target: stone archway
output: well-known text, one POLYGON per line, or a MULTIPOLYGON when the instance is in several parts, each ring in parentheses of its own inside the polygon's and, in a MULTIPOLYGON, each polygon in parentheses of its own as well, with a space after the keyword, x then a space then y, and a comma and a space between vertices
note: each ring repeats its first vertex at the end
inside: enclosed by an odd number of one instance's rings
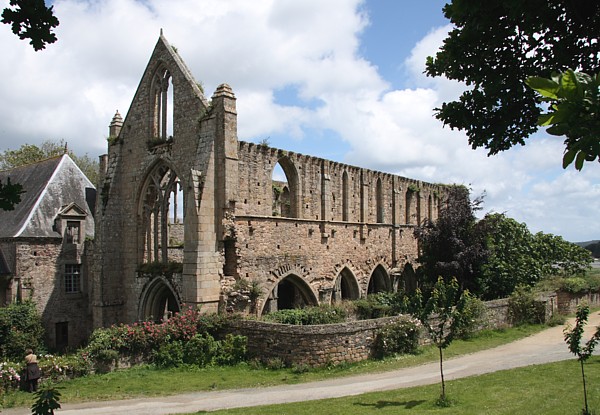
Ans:
POLYGON ((180 303, 178 299, 175 291, 169 281, 163 277, 155 277, 146 287, 142 292, 138 315, 138 320, 152 320, 158 322, 166 319, 172 315, 181 311, 180 303))
POLYGON ((383 266, 380 263, 373 271, 369 280, 367 290, 367 294, 373 294, 386 291, 390 291, 390 281, 389 276, 387 272, 383 266))
POLYGON ((337 302, 344 300, 357 300, 360 296, 360 291, 357 280, 352 272, 347 268, 349 267, 344 267, 336 279, 335 282, 332 294, 332 303, 337 302))
POLYGON ((266 301, 261 314, 265 314, 271 312, 284 309, 302 308, 308 306, 315 306, 319 304, 316 296, 308 284, 300 277, 294 274, 290 274, 279 281, 271 291, 266 301))

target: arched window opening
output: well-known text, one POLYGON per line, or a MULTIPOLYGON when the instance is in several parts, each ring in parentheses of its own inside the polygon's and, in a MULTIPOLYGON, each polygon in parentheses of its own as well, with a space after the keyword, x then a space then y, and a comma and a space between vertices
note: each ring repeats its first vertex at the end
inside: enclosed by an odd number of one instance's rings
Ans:
POLYGON ((428 198, 428 203, 427 212, 428 210, 427 218, 430 222, 433 221, 433 200, 431 195, 429 195, 428 198))
POLYGON ((152 128, 154 140, 166 140, 173 137, 173 111, 174 95, 171 74, 167 69, 161 68, 155 72, 152 84, 153 123, 152 128))
POLYGON ((371 275, 368 286, 367 291, 368 294, 373 294, 386 291, 389 291, 390 284, 388 275, 383 266, 379 265, 375 269, 371 275))
POLYGON ((339 302, 343 300, 355 300, 359 298, 359 288, 356 279, 348 268, 345 267, 340 273, 336 279, 333 290, 332 295, 332 302, 339 302))
POLYGON ((154 262, 183 262, 184 227, 183 218, 185 210, 183 192, 180 180, 172 169, 162 164, 153 169, 146 179, 145 193, 142 197, 142 206, 141 210, 142 220, 143 244, 142 261, 147 263, 154 262))
POLYGON ((348 175, 346 171, 344 171, 342 177, 342 221, 349 221, 349 184, 348 175))
POLYGON ((157 322, 165 321, 176 313, 181 311, 179 303, 172 289, 166 281, 161 278, 157 278, 146 290, 140 305, 140 309, 139 318, 142 320, 149 320, 157 322))
POLYGON ((272 189, 272 215, 291 218, 298 218, 298 205, 297 201, 298 195, 298 177, 294 166, 288 157, 282 157, 274 167, 272 174, 272 179, 271 183, 272 189))
POLYGON ((312 291, 306 282, 296 275, 290 274, 279 282, 272 290, 266 302, 263 310, 263 314, 279 310, 301 308, 308 306, 318 305, 318 302, 312 291))
POLYGON ((417 281, 416 274, 413 267, 410 263, 407 263, 404 268, 402 274, 403 286, 403 290, 407 293, 414 293, 418 286, 417 281))
POLYGON ((381 178, 378 178, 376 184, 376 217, 377 223, 383 223, 384 221, 383 195, 383 188, 381 178))
POLYGON ((414 192, 409 189, 406 193, 405 198, 405 223, 409 226, 412 222, 412 201, 414 192))

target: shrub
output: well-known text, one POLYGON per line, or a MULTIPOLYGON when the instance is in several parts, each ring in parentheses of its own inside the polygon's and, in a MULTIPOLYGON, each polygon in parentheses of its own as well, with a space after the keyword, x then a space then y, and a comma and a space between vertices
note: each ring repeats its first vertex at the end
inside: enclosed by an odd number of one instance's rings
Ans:
POLYGON ((379 330, 376 334, 373 348, 373 353, 376 358, 384 358, 382 357, 398 354, 413 354, 418 351, 419 339, 419 326, 415 321, 407 319, 392 323, 379 330))
POLYGON ((21 364, 10 362, 4 361, 6 362, 0 362, 0 394, 9 390, 15 389, 15 390, 19 388, 21 378, 20 374, 22 371, 23 366, 21 364))
POLYGON ((153 360, 156 366, 163 368, 176 367, 180 367, 183 363, 183 344, 179 341, 174 341, 176 342, 167 343, 161 346, 160 349, 153 354, 153 360))
POLYGON ((468 296, 466 299, 466 303, 462 313, 460 314, 461 320, 460 329, 456 332, 456 337, 462 339, 466 339, 471 337, 485 325, 484 318, 486 311, 486 307, 482 300, 472 296, 468 296))
POLYGON ((238 335, 227 334, 225 338, 219 344, 218 352, 216 358, 218 364, 225 365, 233 365, 243 361, 246 359, 247 351, 247 337, 238 335))
POLYGON ((586 292, 590 289, 588 282, 584 278, 580 277, 570 277, 561 279, 560 290, 575 294, 586 292))
POLYGON ((264 320, 283 324, 304 325, 331 324, 344 322, 346 317, 346 313, 343 307, 322 305, 324 306, 308 307, 300 309, 288 309, 276 311, 263 316, 264 320))
POLYGON ((268 369, 273 370, 279 370, 285 368, 285 363, 282 358, 277 357, 273 357, 266 360, 265 365, 268 369))
POLYGON ((19 361, 24 357, 24 352, 27 348, 31 348, 37 352, 43 351, 43 340, 45 336, 41 318, 33 302, 27 301, 20 303, 12 303, 5 307, 0 308, 0 353, 5 358, 19 361))
MULTIPOLYGON (((62 356, 56 355, 47 355, 41 356, 38 363, 43 376, 54 381, 58 381, 88 375, 92 370, 92 362, 86 354, 75 354, 62 356)), ((113 351, 113 355, 106 358, 105 363, 111 363, 118 358, 118 353, 113 351)))
POLYGON ((534 294, 528 287, 522 286, 518 286, 509 298, 508 307, 508 312, 511 323, 516 325, 527 324, 540 324, 544 322, 545 318, 545 305, 541 302, 536 300, 534 294))
POLYGON ((202 367, 210 365, 214 362, 219 345, 217 341, 209 334, 201 335, 203 334, 197 334, 184 345, 183 350, 183 363, 190 364, 202 367))

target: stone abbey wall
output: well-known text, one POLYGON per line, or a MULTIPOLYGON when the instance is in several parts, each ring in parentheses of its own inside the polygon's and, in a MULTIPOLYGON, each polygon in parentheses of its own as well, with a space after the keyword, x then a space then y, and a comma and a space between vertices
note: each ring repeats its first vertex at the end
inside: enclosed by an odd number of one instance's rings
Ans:
POLYGON ((357 299, 371 292, 391 290, 402 284, 414 285, 411 266, 417 255, 417 245, 413 233, 414 226, 426 219, 436 220, 445 192, 445 187, 256 144, 238 141, 236 99, 231 88, 225 84, 218 87, 209 103, 178 54, 161 35, 125 119, 117 113, 111 124, 109 153, 103 160, 97 207, 92 289, 94 325, 101 326, 150 318, 159 319, 188 305, 200 305, 207 311, 230 309, 260 314, 278 309, 328 303, 345 299, 357 299), (182 263, 182 270, 175 273, 140 272, 140 267, 169 262, 182 263), (275 179, 273 173, 277 164, 287 177, 275 179), (251 302, 238 301, 247 294, 251 302), (243 293, 252 286, 253 293, 243 293))

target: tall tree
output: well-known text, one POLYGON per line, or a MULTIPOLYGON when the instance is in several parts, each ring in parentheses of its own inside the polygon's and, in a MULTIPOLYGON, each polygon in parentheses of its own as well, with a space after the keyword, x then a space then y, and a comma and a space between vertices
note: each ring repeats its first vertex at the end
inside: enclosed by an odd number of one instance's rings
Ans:
POLYGON ((10 0, 10 7, 6 7, 2 13, 1 23, 10 24, 13 33, 21 39, 30 39, 30 43, 36 52, 43 49, 48 45, 57 41, 57 36, 51 31, 59 25, 59 21, 53 13, 53 6, 47 7, 44 0, 10 0))
POLYGON ((436 281, 438 276, 442 276, 447 282, 456 277, 462 289, 468 289, 474 293, 480 293, 480 285, 478 280, 481 267, 487 256, 487 252, 485 244, 485 235, 477 224, 474 211, 479 210, 483 201, 480 197, 471 202, 469 195, 469 191, 465 186, 455 186, 448 187, 448 198, 444 201, 437 222, 422 224, 415 229, 415 235, 419 243, 420 254, 418 260, 421 266, 425 284, 431 287, 436 281))
POLYGON ((0 210, 13 210, 15 206, 21 201, 21 194, 24 192, 21 184, 18 183, 12 184, 9 177, 4 184, 0 179, 0 210))
POLYGON ((455 25, 435 57, 428 57, 425 72, 430 76, 442 76, 463 82, 470 88, 460 96, 459 100, 446 103, 436 110, 436 117, 452 128, 465 131, 473 148, 486 147, 492 156, 517 144, 525 145, 525 139, 537 130, 537 122, 541 111, 538 105, 534 91, 526 86, 525 81, 529 76, 550 77, 553 72, 575 68, 587 73, 596 73, 600 68, 600 8, 597 1, 581 0, 491 0, 483 2, 479 0, 453 0, 443 8, 444 15, 455 25))

